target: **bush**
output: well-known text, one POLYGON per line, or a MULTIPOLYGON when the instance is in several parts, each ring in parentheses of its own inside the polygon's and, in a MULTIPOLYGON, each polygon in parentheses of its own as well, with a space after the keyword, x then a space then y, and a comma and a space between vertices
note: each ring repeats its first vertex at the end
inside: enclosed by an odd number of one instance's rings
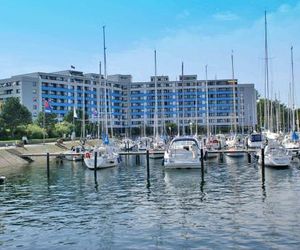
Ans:
MULTIPOLYGON (((43 133, 44 129, 40 127, 36 124, 30 124, 28 125, 27 125, 26 129, 26 133, 28 137, 28 138, 33 139, 39 139, 43 138, 43 133)), ((47 132, 45 136, 47 137, 47 132)))

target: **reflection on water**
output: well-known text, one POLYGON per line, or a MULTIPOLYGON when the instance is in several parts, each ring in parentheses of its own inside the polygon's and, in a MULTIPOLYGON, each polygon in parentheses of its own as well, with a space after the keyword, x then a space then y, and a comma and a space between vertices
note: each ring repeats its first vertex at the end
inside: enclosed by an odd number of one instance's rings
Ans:
POLYGON ((19 247, 23 249, 48 249, 54 246, 61 249, 70 248, 96 249, 107 248, 147 249, 152 248, 166 249, 199 248, 257 248, 294 249, 299 246, 300 222, 299 214, 300 204, 300 169, 296 166, 280 170, 265 168, 265 180, 262 184, 261 167, 247 163, 247 158, 237 159, 224 158, 221 164, 218 159, 206 162, 203 180, 200 169, 176 170, 172 169, 166 170, 161 166, 161 160, 150 160, 150 177, 148 181, 144 157, 137 166, 135 157, 126 157, 120 167, 101 170, 97 172, 98 187, 95 187, 94 172, 85 168, 81 163, 66 162, 61 165, 51 164, 50 180, 47 182, 46 168, 43 164, 3 170, 1 174, 7 177, 6 185, 0 186, 0 248, 7 249, 19 247))

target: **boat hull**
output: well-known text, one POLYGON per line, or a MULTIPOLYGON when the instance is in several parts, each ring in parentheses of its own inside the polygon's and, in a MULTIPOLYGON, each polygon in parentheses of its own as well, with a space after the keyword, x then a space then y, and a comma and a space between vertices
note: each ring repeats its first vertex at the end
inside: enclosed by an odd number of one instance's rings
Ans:
MULTIPOLYGON (((120 157, 115 156, 115 157, 108 158, 100 157, 97 158, 97 167, 95 168, 99 169, 109 168, 118 166, 120 162, 120 157)), ((84 161, 85 165, 90 169, 95 169, 94 157, 91 158, 85 158, 84 161)))
MULTIPOLYGON (((284 167, 288 167, 291 163, 291 157, 278 157, 274 158, 274 157, 265 156, 264 162, 265 164, 265 166, 274 167, 280 167, 278 168, 284 167)), ((259 159, 259 164, 262 164, 262 161, 260 156, 259 159)))
POLYGON ((150 150, 149 153, 149 158, 154 159, 160 159, 164 158, 164 151, 162 150, 150 150))
POLYGON ((201 168, 201 162, 199 161, 195 162, 164 162, 164 165, 165 169, 182 169, 201 168))

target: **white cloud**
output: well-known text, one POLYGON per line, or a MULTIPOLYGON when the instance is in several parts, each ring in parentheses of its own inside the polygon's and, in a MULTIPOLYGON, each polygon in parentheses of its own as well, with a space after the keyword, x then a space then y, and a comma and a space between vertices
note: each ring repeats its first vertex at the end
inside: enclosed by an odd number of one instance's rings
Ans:
POLYGON ((184 10, 177 15, 176 18, 178 19, 182 19, 186 18, 190 16, 190 12, 189 11, 185 9, 186 10, 184 10))
POLYGON ((239 18, 239 16, 229 11, 225 11, 227 12, 223 12, 215 13, 213 16, 214 19, 220 21, 231 21, 238 20, 239 18))

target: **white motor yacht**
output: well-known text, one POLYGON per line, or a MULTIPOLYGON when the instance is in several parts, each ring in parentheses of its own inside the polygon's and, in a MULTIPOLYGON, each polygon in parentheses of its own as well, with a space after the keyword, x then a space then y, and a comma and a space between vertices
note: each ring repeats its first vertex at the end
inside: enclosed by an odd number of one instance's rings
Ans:
POLYGON ((164 165, 166 169, 179 168, 201 168, 201 154, 200 150, 201 148, 201 144, 199 140, 195 137, 189 136, 178 136, 173 139, 170 143, 167 149, 164 154, 164 165))
MULTIPOLYGON (((285 167, 290 165, 292 160, 292 155, 283 147, 278 144, 274 143, 272 144, 270 144, 265 147, 264 156, 264 158, 265 166, 278 167, 285 167)), ((262 165, 262 161, 261 152, 259 152, 258 155, 259 156, 258 163, 262 165)))

